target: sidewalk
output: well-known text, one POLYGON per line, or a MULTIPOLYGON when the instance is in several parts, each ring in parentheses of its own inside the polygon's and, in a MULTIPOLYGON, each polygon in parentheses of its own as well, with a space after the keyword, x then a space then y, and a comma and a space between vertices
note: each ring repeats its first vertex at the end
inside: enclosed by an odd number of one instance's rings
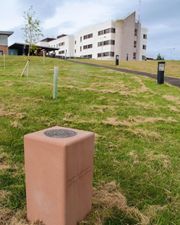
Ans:
MULTIPOLYGON (((68 61, 81 64, 93 66, 103 68, 105 68, 121 72, 129 73, 142 76, 148 77, 156 80, 157 79, 157 75, 156 74, 152 74, 150 73, 137 71, 125 69, 118 68, 109 66, 94 64, 92 63, 82 62, 75 60, 71 60, 69 59, 68 61)), ((180 87, 180 78, 170 77, 165 75, 165 82, 175 86, 180 87)))

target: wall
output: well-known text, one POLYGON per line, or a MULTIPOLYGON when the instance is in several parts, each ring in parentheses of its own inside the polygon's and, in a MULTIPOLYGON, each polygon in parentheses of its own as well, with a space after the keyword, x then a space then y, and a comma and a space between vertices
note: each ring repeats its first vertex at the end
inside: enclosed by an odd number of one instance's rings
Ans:
POLYGON ((122 36, 122 43, 123 41, 122 50, 122 55, 121 59, 126 60, 128 53, 128 58, 129 60, 133 60, 133 53, 136 52, 136 49, 134 49, 134 45, 135 37, 134 33, 135 31, 135 27, 136 17, 135 19, 136 14, 134 13, 129 16, 123 21, 122 36))
POLYGON ((52 47, 58 48, 60 49, 56 51, 56 55, 58 56, 69 57, 74 57, 74 37, 71 35, 67 35, 69 36, 64 36, 57 39, 49 42, 49 45, 52 47), (64 53, 59 53, 62 51, 64 51, 64 53), (63 45, 60 44, 63 43, 63 45))
POLYGON ((0 45, 2 45, 7 46, 8 44, 8 36, 6 35, 2 35, 1 33, 0 38, 0 45))
POLYGON ((8 54, 8 46, 6 46, 0 45, 0 51, 3 51, 3 54, 8 54))
POLYGON ((6 35, 0 35, 0 51, 3 51, 3 53, 8 54, 8 36, 6 35))
MULTIPOLYGON (((97 57, 98 53, 109 52, 113 51, 114 53, 114 47, 113 45, 99 46, 98 47, 98 42, 100 42, 108 40, 115 40, 115 34, 111 33, 104 34, 100 35, 98 35, 98 31, 104 30, 110 28, 114 28, 114 25, 112 21, 109 21, 104 23, 88 27, 75 34, 75 39, 76 43, 75 48, 76 51, 75 56, 77 57, 81 57, 85 55, 93 55, 91 56, 95 59, 101 59, 101 56, 100 58, 97 57), (91 34, 92 32, 93 36, 92 38, 84 39, 83 37, 86 35, 91 34), (94 46, 91 48, 87 49, 83 49, 83 46, 88 45, 89 45, 91 44, 94 46), (82 36, 82 40, 81 42, 81 38, 82 36), (82 48, 82 50, 79 49, 82 48)), ((105 57, 102 57, 103 60, 104 59, 110 59, 113 57, 107 57, 109 56, 105 57)))

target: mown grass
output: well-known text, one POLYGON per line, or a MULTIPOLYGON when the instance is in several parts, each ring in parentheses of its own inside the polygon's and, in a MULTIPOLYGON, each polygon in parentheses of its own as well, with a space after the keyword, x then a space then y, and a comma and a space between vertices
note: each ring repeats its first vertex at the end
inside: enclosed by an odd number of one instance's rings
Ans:
MULTIPOLYGON (((146 72, 154 74, 157 74, 157 68, 158 62, 156 61, 120 61, 120 62, 119 66, 115 66, 115 62, 113 61, 106 60, 82 59, 78 59, 78 61, 84 61, 84 62, 96 64, 101 65, 105 65, 114 67, 119 68, 132 70, 137 71, 146 72)), ((168 76, 180 78, 180 61, 171 61, 166 60, 165 71, 165 76, 168 76)), ((77 62, 77 59, 76 60, 77 62)))
POLYGON ((92 131, 96 133, 96 149, 94 159, 94 192, 92 213, 80 224, 110 225, 139 224, 176 225, 180 223, 179 206, 180 202, 179 197, 179 172, 180 159, 179 155, 180 143, 179 139, 180 131, 180 89, 169 85, 157 85, 155 81, 147 78, 84 65, 80 65, 56 59, 47 59, 44 65, 42 58, 32 57, 29 77, 21 77, 20 75, 25 64, 25 57, 7 57, 6 70, 0 65, 0 199, 0 224, 27 224, 25 217, 25 196, 23 138, 25 134, 56 125, 92 131), (60 70, 59 85, 59 96, 57 100, 52 100, 52 78, 54 65, 58 65, 60 70))

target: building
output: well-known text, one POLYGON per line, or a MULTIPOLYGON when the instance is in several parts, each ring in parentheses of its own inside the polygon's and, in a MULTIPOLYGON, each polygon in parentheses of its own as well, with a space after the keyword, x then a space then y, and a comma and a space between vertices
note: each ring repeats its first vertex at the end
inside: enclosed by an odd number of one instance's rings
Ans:
POLYGON ((99 59, 103 59, 112 60, 118 55, 121 60, 146 60, 147 38, 147 29, 142 27, 140 22, 136 18, 136 13, 134 12, 124 19, 113 21, 111 21, 96 25, 85 28, 78 32, 74 35, 60 35, 55 39, 51 41, 44 43, 45 38, 44 40, 37 44, 48 45, 59 49, 55 52, 56 55, 62 57, 77 57, 99 59))
POLYGON ((8 37, 12 35, 14 33, 11 31, 0 31, 0 55, 7 54, 8 54, 8 37))
POLYGON ((74 57, 74 37, 73 35, 69 35, 64 34, 57 36, 57 38, 52 40, 52 41, 45 42, 46 39, 48 40, 52 38, 49 38, 44 39, 37 43, 38 45, 45 46, 49 45, 49 47, 56 48, 58 48, 59 49, 55 51, 56 56, 65 57, 74 57))
MULTIPOLYGON (((10 46, 9 47, 9 55, 28 55, 29 48, 29 44, 21 43, 15 43, 10 46)), ((37 44, 33 46, 31 53, 31 55, 38 55, 42 56, 43 54, 44 51, 46 55, 50 55, 50 53, 55 51, 59 49, 58 48, 50 47, 47 43, 49 42, 45 42, 44 46, 41 46, 37 44)))

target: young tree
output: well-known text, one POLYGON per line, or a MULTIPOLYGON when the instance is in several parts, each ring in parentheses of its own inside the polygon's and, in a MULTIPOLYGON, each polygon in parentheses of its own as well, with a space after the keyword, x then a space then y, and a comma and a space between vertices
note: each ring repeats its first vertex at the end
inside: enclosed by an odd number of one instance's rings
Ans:
POLYGON ((28 76, 30 57, 31 52, 33 47, 37 41, 38 41, 41 36, 43 36, 40 28, 40 20, 37 19, 34 11, 32 6, 25 12, 24 13, 24 19, 25 23, 23 28, 22 28, 24 32, 25 42, 28 46, 28 57, 27 62, 23 70, 22 75, 23 76, 26 71, 27 76, 28 76))

